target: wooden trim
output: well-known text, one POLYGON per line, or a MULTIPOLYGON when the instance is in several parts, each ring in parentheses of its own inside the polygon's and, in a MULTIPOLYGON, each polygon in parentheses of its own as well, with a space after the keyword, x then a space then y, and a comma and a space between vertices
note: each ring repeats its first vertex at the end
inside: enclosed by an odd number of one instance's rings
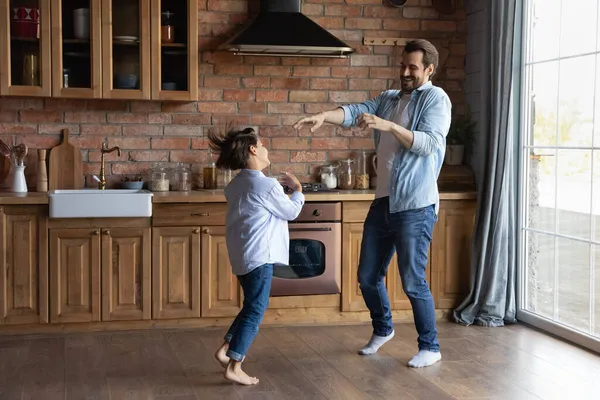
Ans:
POLYGON ((38 239, 39 245, 38 252, 38 301, 39 307, 40 323, 49 323, 49 267, 48 263, 49 259, 48 243, 49 239, 48 220, 44 207, 39 207, 38 210, 38 239))
POLYGON ((54 97, 87 99, 92 98, 102 98, 102 42, 101 19, 101 0, 90 0, 90 30, 91 84, 92 88, 63 88, 63 37, 62 4, 63 0, 52 0, 52 67, 53 71, 52 76, 53 83, 52 90, 54 97))
POLYGON ((11 67, 10 56, 11 52, 10 19, 10 0, 0 0, 0 89, 0 95, 32 97, 50 97, 52 92, 51 70, 52 66, 51 61, 52 57, 51 44, 51 11, 50 0, 39 0, 40 18, 39 61, 41 86, 20 86, 12 85, 11 78, 11 67), (4 24, 1 23, 3 19, 4 24))
POLYGON ((151 11, 152 73, 152 99, 168 101, 196 101, 198 97, 198 4, 197 0, 187 0, 188 6, 188 55, 187 59, 188 67, 188 91, 163 91, 161 88, 162 84, 161 79, 162 74, 161 45, 161 0, 152 0, 151 11))
POLYGON ((112 6, 113 0, 104 0, 102 3, 102 43, 103 47, 102 56, 103 78, 102 76, 103 97, 109 99, 134 100, 149 100, 151 96, 151 62, 150 9, 150 1, 140 1, 139 19, 140 33, 139 43, 140 47, 139 72, 140 90, 113 89, 113 61, 112 6))
MULTIPOLYGON (((216 318, 190 318, 136 321, 97 322, 83 323, 70 323, 42 324, 11 326, 0 326, 0 335, 10 335, 54 333, 97 332, 162 329, 184 329, 210 327, 227 327, 233 322, 233 317, 218 317, 216 318)), ((371 319, 368 311, 350 312, 340 312, 335 308, 297 308, 283 311, 279 310, 267 309, 262 324, 271 326, 312 325, 318 324, 329 325, 333 324, 338 325, 370 325, 371 319)), ((391 310, 392 317, 395 322, 413 322, 413 310, 391 310)), ((452 309, 446 310, 436 309, 435 313, 437 321, 448 321, 452 313, 452 309)))
POLYGON ((143 228, 151 226, 151 218, 137 218, 75 218, 53 219, 49 219, 48 225, 50 229, 86 228, 90 229, 95 228, 99 229, 104 228, 143 228))

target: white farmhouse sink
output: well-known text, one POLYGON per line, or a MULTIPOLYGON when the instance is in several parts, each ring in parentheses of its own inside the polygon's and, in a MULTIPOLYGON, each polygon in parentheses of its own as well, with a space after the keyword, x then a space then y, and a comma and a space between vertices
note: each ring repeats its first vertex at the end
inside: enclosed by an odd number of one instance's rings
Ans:
POLYGON ((152 217, 152 199, 153 193, 149 191, 136 189, 131 190, 127 189, 108 189, 104 190, 96 189, 83 189, 79 190, 54 190, 49 192, 49 218, 104 218, 127 217, 152 217))

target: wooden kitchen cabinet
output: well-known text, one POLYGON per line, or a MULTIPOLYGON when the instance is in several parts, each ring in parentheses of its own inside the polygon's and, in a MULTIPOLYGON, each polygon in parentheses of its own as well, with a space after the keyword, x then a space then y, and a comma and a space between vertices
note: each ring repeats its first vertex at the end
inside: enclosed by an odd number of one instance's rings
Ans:
POLYGON ((161 319, 196 318, 200 317, 200 292, 201 234, 200 227, 154 227, 152 234, 152 275, 153 319, 161 319))
POLYGON ((151 294, 150 287, 150 228, 102 228, 68 228, 50 229, 50 274, 51 322, 56 323, 135 320, 150 319, 151 294))
POLYGON ((431 283, 436 309, 452 309, 458 306, 469 292, 472 241, 474 229, 477 204, 475 200, 442 200, 440 204, 440 210, 434 231, 430 258, 432 274, 431 283))
POLYGON ((151 228, 114 228, 102 230, 101 252, 102 272, 102 321, 130 320, 147 320, 151 318, 151 228))
MULTIPOLYGON (((430 247, 426 274, 434 300, 436 309, 453 309, 464 297, 468 291, 471 250, 471 241, 474 225, 476 201, 466 200, 449 200, 441 202, 438 220, 434 228, 433 237, 430 247)), ((364 222, 371 202, 349 202, 344 205, 344 221, 356 221, 343 223, 343 270, 342 311, 367 311, 359 287, 357 275, 364 222)), ((404 292, 397 265, 397 257, 395 254, 390 263, 385 280, 392 310, 411 310, 411 304, 404 292)))
POLYGON ((151 0, 151 31, 152 53, 152 99, 159 100, 192 101, 198 99, 198 0, 151 0))
POLYGON ((50 0, 0 0, 0 95, 5 96, 42 97, 49 97, 52 93, 51 68, 51 9, 50 0))
POLYGON ((242 290, 237 278, 232 272, 226 245, 225 232, 225 226, 214 226, 203 228, 202 233, 202 317, 227 317, 236 316, 241 309, 243 302, 243 297, 242 290))
POLYGON ((43 206, 6 206, 0 208, 0 267, 0 321, 0 325, 12 325, 42 323, 48 323, 48 263, 47 230, 47 209, 43 206))
POLYGON ((101 317, 101 244, 100 229, 92 228, 69 228, 65 229, 51 229, 49 234, 50 240, 50 302, 51 306, 50 321, 54 323, 87 322, 100 321, 101 317))
POLYGON ((102 97, 102 39, 101 0, 52 0, 52 93, 53 97, 78 98, 89 99, 102 97), (83 11, 88 8, 88 12, 83 11))
POLYGON ((198 95, 198 0, 55 0, 0 0, 0 38, 0 95, 55 97, 60 98, 183 101, 195 101, 198 95), (13 20, 13 14, 23 16, 23 20, 13 20), (39 20, 39 24, 31 24, 31 18, 39 20))

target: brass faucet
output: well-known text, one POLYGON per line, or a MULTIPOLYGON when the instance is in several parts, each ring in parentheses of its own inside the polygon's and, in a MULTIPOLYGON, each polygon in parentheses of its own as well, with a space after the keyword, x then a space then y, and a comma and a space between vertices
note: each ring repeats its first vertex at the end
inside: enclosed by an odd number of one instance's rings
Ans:
POLYGON ((106 153, 110 153, 116 150, 118 153, 119 158, 121 155, 121 151, 119 147, 117 146, 108 149, 106 141, 102 143, 101 152, 101 165, 99 181, 98 185, 100 190, 105 190, 106 186, 105 169, 104 165, 105 159, 105 155, 106 153))

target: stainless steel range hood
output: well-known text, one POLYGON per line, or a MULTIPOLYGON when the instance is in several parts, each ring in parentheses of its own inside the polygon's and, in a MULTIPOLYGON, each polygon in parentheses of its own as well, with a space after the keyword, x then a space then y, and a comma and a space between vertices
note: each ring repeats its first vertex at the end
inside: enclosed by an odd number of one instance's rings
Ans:
POLYGON ((260 11, 257 17, 219 48, 230 51, 237 55, 287 56, 294 57, 323 57, 346 58, 356 51, 306 16, 301 13, 301 0, 260 0, 260 11))

